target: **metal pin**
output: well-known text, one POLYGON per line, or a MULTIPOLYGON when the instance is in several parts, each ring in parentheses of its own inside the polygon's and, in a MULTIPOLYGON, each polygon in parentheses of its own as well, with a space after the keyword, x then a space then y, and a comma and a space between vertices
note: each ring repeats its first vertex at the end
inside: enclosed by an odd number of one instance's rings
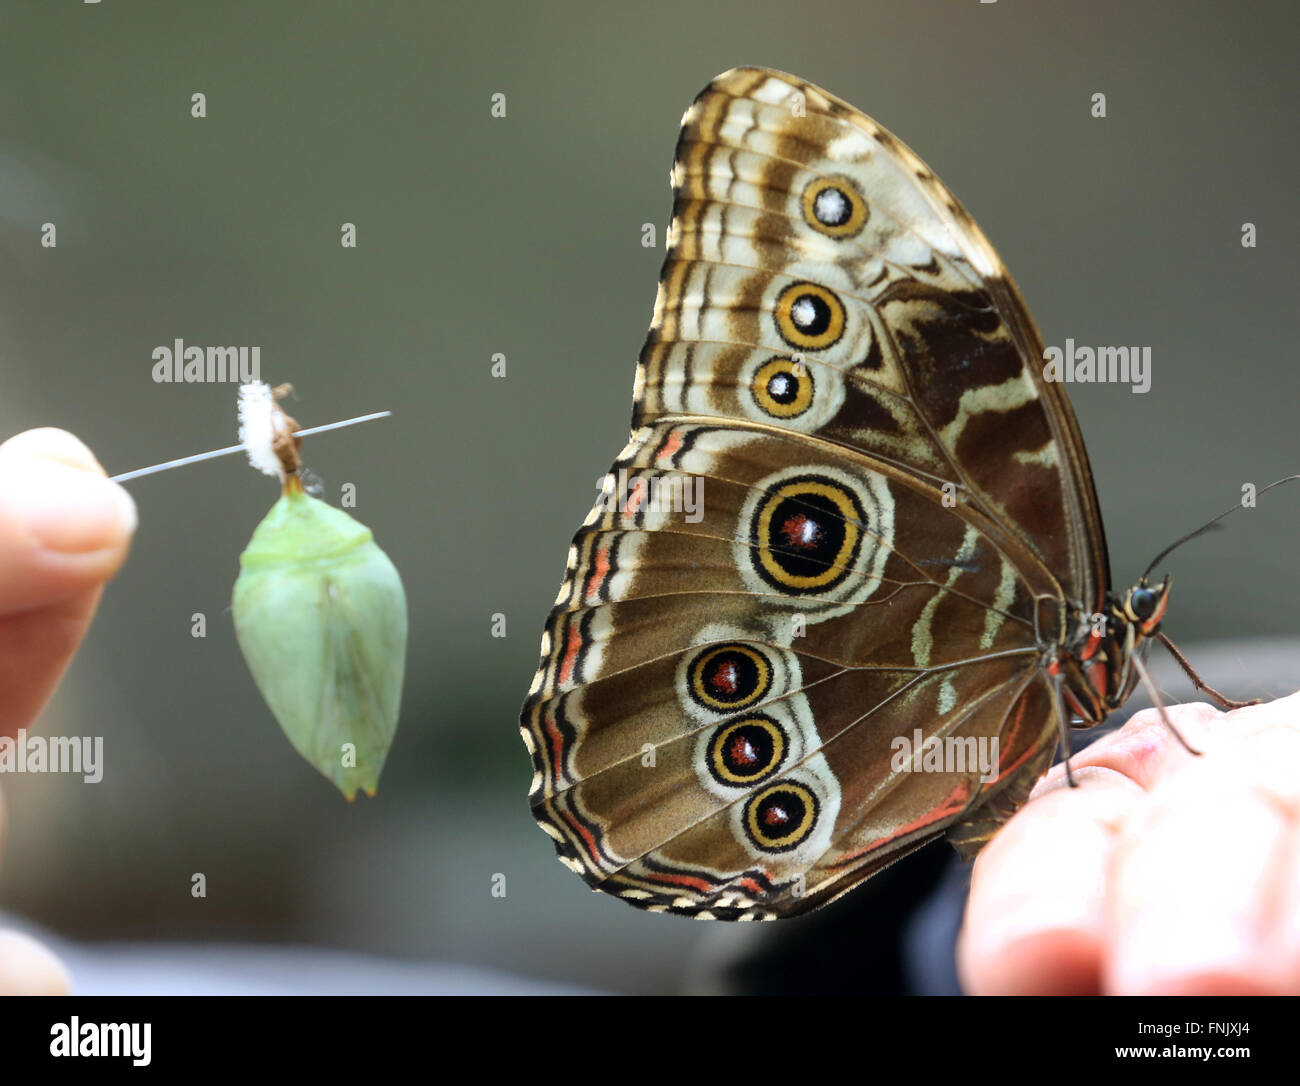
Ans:
MULTIPOLYGON (((233 446, 181 458, 112 476, 111 480, 119 483, 183 466, 223 456, 244 452, 244 445, 238 444, 233 446)), ((294 432, 296 436, 307 436, 341 428, 364 422, 391 416, 392 411, 381 411, 332 423, 300 430, 294 432)))

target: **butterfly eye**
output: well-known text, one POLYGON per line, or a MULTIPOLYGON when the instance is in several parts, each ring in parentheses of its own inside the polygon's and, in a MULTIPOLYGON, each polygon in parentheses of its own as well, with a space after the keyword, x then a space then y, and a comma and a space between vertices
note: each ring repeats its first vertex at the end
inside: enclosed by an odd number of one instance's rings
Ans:
POLYGON ((1152 591, 1144 588, 1137 588, 1130 593, 1128 609, 1137 620, 1144 622, 1152 617, 1155 611, 1157 603, 1156 594, 1152 591))
POLYGON ((813 402, 813 380, 805 365, 785 357, 777 357, 767 362, 758 369, 752 381, 751 390, 755 401, 763 412, 778 418, 794 418, 804 413, 813 402))
POLYGON ((808 185, 803 194, 802 203, 803 217, 809 226, 830 237, 843 238, 854 236, 861 231, 867 219, 867 205, 853 183, 846 178, 821 178, 808 185))
POLYGON ((813 350, 828 348, 838 341, 844 333, 846 319, 844 307, 836 295, 824 287, 809 283, 795 283, 781 292, 775 304, 775 317, 779 332, 783 339, 794 347, 813 350))

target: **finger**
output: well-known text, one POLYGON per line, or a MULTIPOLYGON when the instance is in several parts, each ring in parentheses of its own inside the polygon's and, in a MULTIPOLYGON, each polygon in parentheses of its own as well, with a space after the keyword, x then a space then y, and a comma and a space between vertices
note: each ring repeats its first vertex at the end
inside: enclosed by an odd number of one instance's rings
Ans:
POLYGON ((1107 921, 1108 937, 1103 979, 1107 991, 1119 994, 1270 994, 1285 990, 1274 956, 1275 924, 1282 887, 1277 877, 1287 861, 1291 822, 1285 810, 1254 781, 1252 759, 1240 745, 1217 752, 1213 759, 1200 759, 1161 780, 1150 790, 1147 806, 1124 827, 1116 844, 1107 921))
POLYGON ((1279 988, 1293 995, 1300 995, 1300 823, 1292 819, 1288 840, 1277 877, 1276 905, 1267 942, 1271 948, 1270 958, 1276 965, 1279 988))
POLYGON ((11 735, 33 719, 49 696, 85 632, 95 608, 102 584, 114 575, 124 559, 135 524, 135 507, 126 491, 108 480, 90 451, 72 435, 52 428, 21 433, 0 446, 0 692, 0 735, 11 735))
POLYGON ((1141 788, 1117 772, 1088 768, 1077 772, 1078 789, 1049 789, 1012 819, 984 849, 975 865, 965 919, 958 946, 958 966, 964 989, 974 994, 1087 994, 1099 991, 1105 934, 1105 876, 1117 828, 1142 798, 1141 788))
POLYGON ((70 989, 70 979, 64 967, 54 954, 31 937, 14 931, 0 931, 0 996, 21 995, 67 995, 70 989))
POLYGON ((1265 929, 1262 942, 1274 990, 1300 995, 1300 771, 1300 696, 1293 696, 1253 709, 1244 724, 1240 755, 1248 765, 1254 789, 1282 816, 1285 824, 1279 860, 1268 872, 1271 890, 1264 903, 1265 929))
MULTIPOLYGON (((1071 758, 1071 768, 1075 771, 1091 766, 1119 773, 1148 790, 1162 774, 1172 771, 1196 756, 1189 754, 1155 709, 1151 708, 1136 713, 1120 728, 1094 741, 1071 758)), ((1217 735, 1224 734, 1222 723, 1232 714, 1223 714, 1203 702, 1166 707, 1169 720, 1193 749, 1202 750, 1213 744, 1217 735)), ((1045 790, 1065 785, 1064 763, 1057 763, 1032 792, 1033 797, 1045 790)))
POLYGON ((0 445, 0 616, 21 613, 102 584, 118 570, 135 524, 135 505, 124 489, 109 480, 89 449, 68 432, 48 428, 23 432, 0 445))

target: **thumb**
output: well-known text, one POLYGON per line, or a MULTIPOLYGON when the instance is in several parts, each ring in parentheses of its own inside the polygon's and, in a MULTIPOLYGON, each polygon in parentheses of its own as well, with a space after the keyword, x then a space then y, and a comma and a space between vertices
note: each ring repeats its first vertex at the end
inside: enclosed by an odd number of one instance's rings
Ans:
POLYGON ((69 993, 70 983, 66 969, 50 950, 27 935, 14 931, 0 931, 0 996, 25 995, 64 995, 69 993))
POLYGON ((109 480, 89 449, 70 433, 46 427, 21 433, 0 445, 0 736, 12 734, 32 720, 47 700, 89 626, 103 584, 117 572, 125 558, 136 522, 135 504, 122 488, 109 480))

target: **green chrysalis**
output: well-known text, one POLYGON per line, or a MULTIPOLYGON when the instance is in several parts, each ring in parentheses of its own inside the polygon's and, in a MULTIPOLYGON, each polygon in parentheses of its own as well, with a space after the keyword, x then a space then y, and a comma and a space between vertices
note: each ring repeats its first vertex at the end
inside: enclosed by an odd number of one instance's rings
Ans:
MULTIPOLYGON (((346 513, 304 493, 296 473, 297 456, 278 441, 275 452, 288 467, 282 495, 256 529, 240 558, 241 571, 234 587, 232 609, 237 640, 259 690, 294 748, 352 801, 358 788, 373 796, 396 729, 403 682, 407 629, 406 599, 399 573, 373 539, 371 531, 346 513)), ((275 408, 278 418, 293 422, 275 408)))

